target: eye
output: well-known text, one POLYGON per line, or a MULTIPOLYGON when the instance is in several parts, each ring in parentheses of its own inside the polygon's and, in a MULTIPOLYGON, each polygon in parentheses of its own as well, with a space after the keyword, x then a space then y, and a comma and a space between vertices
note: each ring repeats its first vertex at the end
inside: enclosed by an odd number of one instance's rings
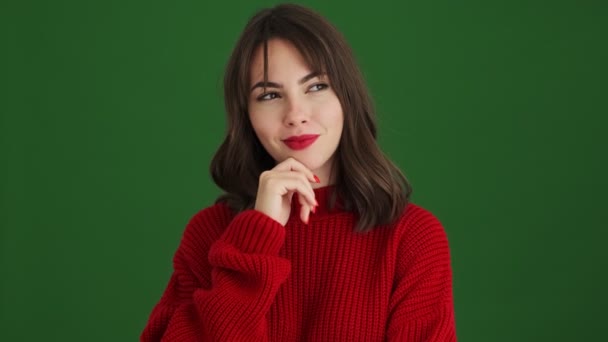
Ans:
POLYGON ((323 90, 328 88, 329 87, 328 84, 322 83, 318 83, 313 85, 309 88, 309 91, 315 92, 323 90))
POLYGON ((279 97, 278 93, 274 92, 270 92, 262 94, 256 98, 258 102, 259 101, 266 101, 274 99, 279 97))

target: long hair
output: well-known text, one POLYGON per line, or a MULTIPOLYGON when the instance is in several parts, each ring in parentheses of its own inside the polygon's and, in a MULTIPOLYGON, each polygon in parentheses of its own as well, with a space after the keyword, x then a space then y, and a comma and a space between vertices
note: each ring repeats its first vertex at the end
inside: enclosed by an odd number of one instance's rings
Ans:
POLYGON ((376 124, 373 104, 361 73, 350 48, 342 34, 322 16, 307 8, 292 4, 284 4, 261 10, 250 19, 237 42, 226 67, 224 82, 224 97, 227 116, 227 130, 225 138, 211 162, 210 169, 213 181, 226 192, 215 202, 224 202, 236 212, 254 207, 260 173, 275 166, 275 162, 262 146, 253 129, 248 116, 248 102, 251 64, 255 51, 262 45, 264 49, 264 80, 267 81, 267 43, 269 39, 280 38, 291 42, 298 50, 313 71, 326 73, 341 104, 344 115, 344 126, 332 167, 332 174, 336 182, 330 205, 335 205, 336 196, 340 196, 345 209, 354 212, 357 216, 356 231, 363 232, 368 231, 379 225, 391 223, 401 215, 409 200, 412 189, 404 175, 382 152, 376 140, 376 124))

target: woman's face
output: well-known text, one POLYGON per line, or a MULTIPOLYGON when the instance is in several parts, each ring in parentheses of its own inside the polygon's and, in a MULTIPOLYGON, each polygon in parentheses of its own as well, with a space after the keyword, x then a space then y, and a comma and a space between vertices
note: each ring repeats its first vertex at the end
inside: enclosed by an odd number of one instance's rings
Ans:
POLYGON ((343 114, 341 105, 326 76, 313 74, 301 55, 290 42, 280 39, 270 39, 268 43, 268 83, 264 84, 264 69, 263 46, 258 47, 252 60, 250 80, 251 91, 248 104, 249 117, 256 135, 266 150, 278 164, 289 157, 295 158, 317 174, 323 183, 328 184, 333 159, 340 140, 343 127, 343 114))

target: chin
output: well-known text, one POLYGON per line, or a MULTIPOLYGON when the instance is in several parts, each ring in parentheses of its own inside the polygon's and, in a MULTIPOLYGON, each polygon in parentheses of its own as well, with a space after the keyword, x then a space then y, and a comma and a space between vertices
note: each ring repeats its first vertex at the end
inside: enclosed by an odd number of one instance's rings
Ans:
POLYGON ((309 169, 312 170, 316 170, 322 167, 328 161, 324 160, 320 160, 315 158, 300 158, 294 157, 295 159, 299 161, 303 164, 309 169))
POLYGON ((323 163, 317 159, 315 158, 308 158, 305 156, 299 156, 296 154, 289 154, 291 155, 282 156, 282 157, 278 159, 274 158, 277 164, 282 162, 289 158, 293 158, 301 163, 309 169, 312 170, 319 168, 323 163))

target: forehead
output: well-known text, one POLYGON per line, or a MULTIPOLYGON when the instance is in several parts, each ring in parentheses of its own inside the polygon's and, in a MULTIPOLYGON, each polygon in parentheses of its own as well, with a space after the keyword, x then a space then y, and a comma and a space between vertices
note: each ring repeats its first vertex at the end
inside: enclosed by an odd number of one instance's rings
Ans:
MULTIPOLYGON (((274 38, 267 41, 267 68, 268 78, 278 77, 301 76, 302 73, 308 73, 314 71, 310 64, 296 46, 288 40, 278 38, 274 38)), ((250 66, 250 82, 254 83, 260 80, 264 79, 265 64, 264 55, 264 45, 262 42, 254 51, 250 66)))

